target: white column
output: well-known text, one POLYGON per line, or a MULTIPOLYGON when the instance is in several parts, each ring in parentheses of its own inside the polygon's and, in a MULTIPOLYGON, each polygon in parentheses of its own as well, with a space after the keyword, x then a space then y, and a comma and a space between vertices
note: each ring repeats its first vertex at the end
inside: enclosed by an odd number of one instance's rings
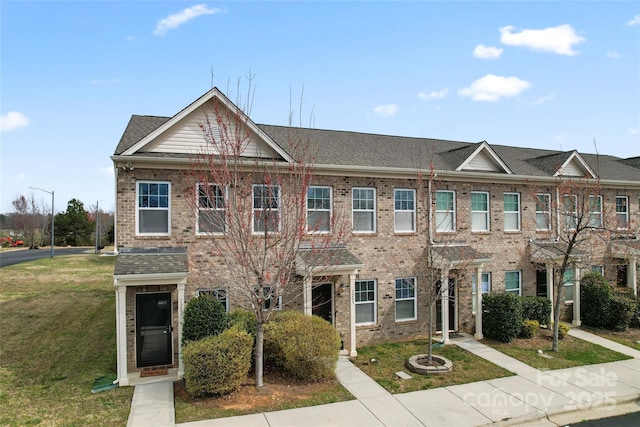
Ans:
POLYGON ((178 347, 179 351, 178 374, 178 378, 183 378, 184 374, 184 366, 183 359, 182 348, 183 320, 183 316, 185 304, 185 283, 183 282, 177 285, 178 295, 178 347))
POLYGON ((349 353, 350 357, 357 357, 356 342, 356 331, 355 296, 355 286, 356 274, 349 274, 349 284, 350 306, 350 340, 349 353))
POLYGON ((554 319, 554 312, 553 314, 554 306, 554 282, 553 265, 554 264, 550 263, 545 264, 546 272, 547 292, 547 296, 551 303, 551 309, 550 320, 554 319))
POLYGON ((628 283, 628 287, 632 289, 634 296, 638 297, 637 282, 637 256, 632 256, 629 261, 628 271, 627 276, 628 283))
POLYGON ((441 312, 442 334, 442 341, 445 345, 450 343, 449 336, 449 291, 448 270, 443 269, 441 276, 441 312))
POLYGON ((580 273, 580 269, 573 264, 574 273, 573 280, 573 289, 574 293, 573 302, 573 319, 572 324, 576 326, 581 326, 580 311, 580 279, 579 281, 580 273))
POLYGON ((116 287, 116 330, 117 352, 117 375, 120 386, 129 386, 127 360, 127 346, 126 323, 126 286, 118 286, 117 278, 114 283, 116 287))
POLYGON ((477 339, 483 339, 482 326, 482 265, 477 267, 475 274, 476 274, 476 315, 475 319, 476 325, 475 329, 476 331, 474 337, 477 339))
POLYGON ((313 278, 311 274, 307 274, 303 280, 303 299, 304 313, 309 316, 313 315, 312 314, 312 282, 313 278))

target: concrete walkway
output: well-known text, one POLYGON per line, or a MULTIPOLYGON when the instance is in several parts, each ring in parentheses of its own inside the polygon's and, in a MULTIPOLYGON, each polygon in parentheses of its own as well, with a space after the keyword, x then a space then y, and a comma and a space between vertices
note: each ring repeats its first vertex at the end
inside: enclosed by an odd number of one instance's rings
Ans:
MULTIPOLYGON (((579 329, 572 329, 570 334, 577 337, 632 356, 631 360, 550 371, 540 371, 480 343, 470 336, 463 334, 462 338, 452 339, 452 343, 513 372, 514 376, 479 382, 393 395, 389 393, 346 358, 340 358, 336 368, 336 377, 358 400, 310 407, 179 424, 180 427, 255 426, 259 427, 318 426, 460 426, 505 425, 552 426, 592 418, 601 418, 640 410, 640 352, 599 337, 579 329)), ((173 383, 161 383, 136 386, 128 427, 174 426, 173 383)))

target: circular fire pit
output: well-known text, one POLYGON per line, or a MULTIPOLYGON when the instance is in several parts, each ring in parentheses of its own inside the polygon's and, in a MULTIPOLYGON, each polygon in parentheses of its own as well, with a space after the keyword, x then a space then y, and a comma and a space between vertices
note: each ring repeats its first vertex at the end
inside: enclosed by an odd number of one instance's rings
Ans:
POLYGON ((441 356, 432 355, 433 364, 429 365, 427 363, 428 354, 419 354, 411 357, 407 362, 407 368, 413 372, 425 375, 429 374, 436 375, 441 375, 451 373, 453 366, 451 361, 441 356))

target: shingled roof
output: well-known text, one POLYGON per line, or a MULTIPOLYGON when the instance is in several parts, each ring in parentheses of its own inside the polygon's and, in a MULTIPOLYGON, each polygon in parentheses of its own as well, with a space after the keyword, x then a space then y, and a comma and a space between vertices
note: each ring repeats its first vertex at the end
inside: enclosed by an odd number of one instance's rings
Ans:
MULTIPOLYGON (((374 134, 348 131, 328 130, 259 124, 258 128, 264 132, 280 147, 289 153, 291 149, 291 141, 304 141, 309 143, 316 157, 316 165, 321 166, 326 165, 367 168, 403 169, 413 171, 432 167, 439 171, 454 171, 481 142, 467 142, 437 139, 374 134)), ((516 176, 546 177, 553 176, 559 166, 573 154, 574 150, 566 151, 526 148, 501 145, 490 145, 491 148, 516 176)), ((627 159, 611 156, 579 153, 581 157, 600 179, 630 181, 640 181, 640 157, 627 159)), ((118 144, 114 154, 119 156, 171 118, 167 117, 133 115, 130 120, 118 144)), ((186 157, 180 154, 140 153, 147 157, 186 157)))
POLYGON ((114 272, 114 276, 142 275, 157 274, 172 274, 187 273, 188 269, 187 254, 185 249, 176 247, 166 248, 161 247, 159 248, 121 248, 116 263, 114 272))

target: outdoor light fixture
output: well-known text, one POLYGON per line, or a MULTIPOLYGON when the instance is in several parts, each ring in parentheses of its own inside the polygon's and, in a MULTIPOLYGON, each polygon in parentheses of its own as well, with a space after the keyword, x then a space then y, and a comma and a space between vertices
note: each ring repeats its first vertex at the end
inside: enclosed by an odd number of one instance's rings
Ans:
POLYGON ((51 202, 51 236, 50 240, 51 252, 51 258, 55 257, 54 256, 54 221, 55 217, 54 208, 54 191, 48 191, 40 188, 34 187, 29 187, 29 189, 33 189, 42 191, 46 193, 51 194, 52 199, 51 202))

